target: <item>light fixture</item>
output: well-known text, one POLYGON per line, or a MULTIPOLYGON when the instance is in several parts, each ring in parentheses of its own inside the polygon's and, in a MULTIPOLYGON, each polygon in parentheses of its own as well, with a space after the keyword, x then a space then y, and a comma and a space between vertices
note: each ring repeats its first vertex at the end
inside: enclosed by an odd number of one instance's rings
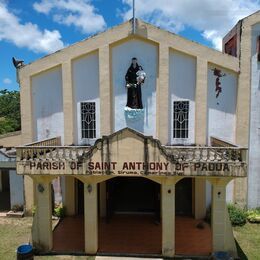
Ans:
POLYGON ((42 184, 38 184, 37 188, 40 193, 43 193, 44 191, 45 190, 43 185, 42 184))
POLYGON ((92 191, 92 185, 90 184, 88 184, 87 189, 87 190, 90 194, 92 191))

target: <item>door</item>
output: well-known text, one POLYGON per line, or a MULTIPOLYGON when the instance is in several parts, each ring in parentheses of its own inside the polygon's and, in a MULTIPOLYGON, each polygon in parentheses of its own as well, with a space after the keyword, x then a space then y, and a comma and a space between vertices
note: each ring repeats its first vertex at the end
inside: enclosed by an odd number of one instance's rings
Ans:
POLYGON ((178 182, 177 183, 175 189, 175 211, 176 215, 185 216, 192 216, 192 178, 184 178, 178 182))

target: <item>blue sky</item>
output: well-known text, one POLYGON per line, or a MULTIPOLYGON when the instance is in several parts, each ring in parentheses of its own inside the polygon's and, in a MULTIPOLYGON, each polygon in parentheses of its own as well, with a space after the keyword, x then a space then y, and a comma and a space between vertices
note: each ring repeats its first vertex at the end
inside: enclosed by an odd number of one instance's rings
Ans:
MULTIPOLYGON (((132 14, 132 0, 28 0, 24 1, 18 0, 0 0, 0 89, 19 90, 19 86, 16 82, 16 73, 11 61, 13 56, 28 63, 66 46, 81 40, 91 35, 117 25, 131 18, 132 14)), ((136 0, 136 16, 148 22, 167 30, 171 31, 189 39, 219 50, 221 49, 221 39, 236 23, 240 19, 258 10, 260 6, 260 0, 219 0, 216 5, 216 0, 136 0)))

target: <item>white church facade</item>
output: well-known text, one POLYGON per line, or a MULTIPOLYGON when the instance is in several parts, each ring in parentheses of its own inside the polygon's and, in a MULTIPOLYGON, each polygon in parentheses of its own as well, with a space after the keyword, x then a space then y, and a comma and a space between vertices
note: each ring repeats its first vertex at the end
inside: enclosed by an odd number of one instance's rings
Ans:
MULTIPOLYGON (((58 237, 52 227, 52 183, 60 184, 62 201, 68 217, 82 215, 82 250, 72 247, 71 252, 79 251, 89 254, 106 253, 115 250, 122 253, 133 253, 130 247, 122 250, 105 247, 117 235, 108 233, 109 227, 117 219, 125 225, 132 225, 119 216, 153 216, 158 239, 154 242, 157 249, 148 252, 168 257, 186 253, 193 256, 196 252, 181 251, 179 233, 184 219, 203 222, 205 239, 209 236, 209 247, 196 254, 204 255, 217 251, 227 251, 236 256, 236 249, 226 205, 231 202, 250 207, 260 207, 260 121, 259 114, 260 13, 258 12, 239 22, 223 40, 223 53, 196 43, 137 19, 134 33, 131 20, 22 67, 18 71, 18 79, 21 89, 21 111, 22 119, 21 146, 16 147, 16 159, 17 173, 24 176, 25 206, 28 212, 36 206, 32 238, 33 244, 42 251, 58 251, 58 237), (211 216, 211 224, 204 223, 208 211, 211 216)), ((136 254, 145 252, 137 247, 136 254)), ((148 233, 143 229, 140 236, 148 233)))

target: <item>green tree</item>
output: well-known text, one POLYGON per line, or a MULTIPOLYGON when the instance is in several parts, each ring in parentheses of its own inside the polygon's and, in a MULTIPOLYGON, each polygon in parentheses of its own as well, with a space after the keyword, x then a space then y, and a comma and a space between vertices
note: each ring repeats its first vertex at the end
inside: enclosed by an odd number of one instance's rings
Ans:
POLYGON ((0 90, 0 134, 3 134, 14 131, 17 131, 21 129, 21 125, 20 106, 20 92, 18 91, 9 91, 6 89, 2 90, 0 90))

